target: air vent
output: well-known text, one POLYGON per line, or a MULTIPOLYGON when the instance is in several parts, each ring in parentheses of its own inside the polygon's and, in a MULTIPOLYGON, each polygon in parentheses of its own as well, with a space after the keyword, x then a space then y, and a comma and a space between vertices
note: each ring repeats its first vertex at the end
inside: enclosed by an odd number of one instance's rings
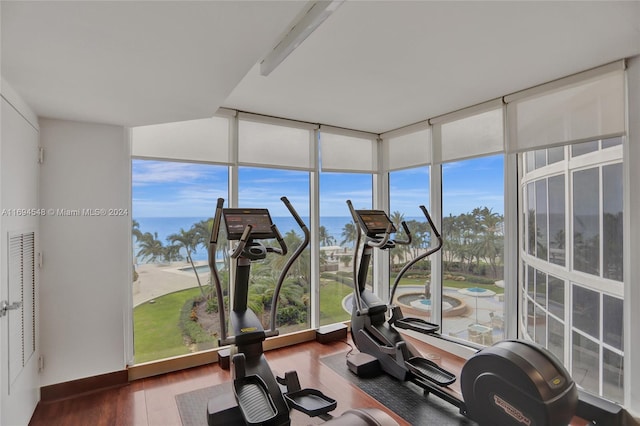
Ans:
POLYGON ((35 257, 35 232, 13 234, 9 235, 9 257, 8 261, 9 283, 9 301, 14 302, 21 302, 22 308, 16 312, 16 316, 9 328, 14 334, 10 343, 10 364, 13 368, 12 374, 17 373, 16 369, 21 370, 35 351, 36 347, 36 284, 35 257), (19 333, 19 338, 14 336, 19 333))

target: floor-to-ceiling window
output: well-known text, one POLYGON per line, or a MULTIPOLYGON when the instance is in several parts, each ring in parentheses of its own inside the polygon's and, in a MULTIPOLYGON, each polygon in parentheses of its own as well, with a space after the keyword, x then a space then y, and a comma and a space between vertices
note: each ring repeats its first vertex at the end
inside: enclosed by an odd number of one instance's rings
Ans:
POLYGON ((441 328, 442 334, 482 345, 489 345, 505 337, 505 287, 515 284, 504 280, 504 209, 505 205, 504 184, 504 163, 503 108, 500 101, 495 101, 436 120, 434 136, 434 156, 440 164, 441 193, 440 197, 442 234, 444 245, 441 254, 441 272, 439 276, 441 288, 441 328))
POLYGON ((565 85, 557 83, 508 99, 508 116, 512 121, 511 147, 520 153, 520 232, 520 336, 545 346, 565 365, 578 385, 586 391, 617 402, 624 402, 624 365, 625 343, 623 337, 623 251, 625 235, 623 228, 623 204, 624 76, 618 63, 574 78, 565 85))
POLYGON ((406 221, 411 236, 409 244, 399 244, 388 254, 388 292, 381 288, 383 296, 393 298, 392 303, 401 307, 405 315, 422 318, 428 321, 437 322, 432 317, 432 269, 433 255, 426 258, 428 250, 436 244, 436 239, 421 208, 422 205, 432 217, 430 193, 431 133, 428 123, 422 122, 403 128, 382 135, 383 168, 388 171, 388 191, 389 215, 398 231, 394 238, 399 241, 409 241, 406 233, 401 224, 406 221), (420 256, 423 257, 409 269, 400 274, 407 264, 420 256), (393 287, 397 281, 394 294, 393 287))
MULTIPOLYGON (((322 171, 319 176, 319 271, 319 324, 323 325, 348 320, 351 316, 354 264, 357 260, 354 256, 354 249, 359 229, 353 221, 346 201, 351 200, 355 209, 371 209, 373 204, 373 179, 372 172, 375 167, 375 139, 370 136, 328 128, 321 128, 321 159, 322 171)), ((368 283, 372 282, 373 268, 369 270, 368 283)))
MULTIPOLYGON (((132 135, 132 230, 134 280, 132 284, 133 312, 134 361, 140 363, 216 347, 220 326, 216 312, 218 302, 212 287, 207 259, 210 224, 218 197, 228 198, 228 167, 223 163, 227 162, 228 121, 224 118, 217 117, 208 119, 135 128, 132 135)), ((220 269, 225 272, 224 258, 219 251, 220 269)))
POLYGON ((615 401, 623 401, 623 357, 624 353, 622 321, 623 219, 622 149, 620 136, 563 147, 526 152, 522 157, 526 169, 521 188, 525 202, 524 209, 527 224, 523 260, 524 275, 523 298, 526 308, 523 312, 521 321, 525 325, 526 337, 546 347, 567 365, 574 379, 583 389, 615 401), (532 163, 531 157, 540 159, 532 163))
MULTIPOLYGON (((430 248, 435 237, 420 206, 429 209, 429 166, 392 171, 389 174, 389 190, 390 218, 398 231, 395 237, 398 241, 410 241, 409 244, 400 244, 390 251, 389 260, 389 285, 393 286, 397 280, 399 273, 407 264, 426 252, 430 248), (402 226, 402 222, 406 223, 410 233, 410 240, 402 226)), ((394 303, 401 306, 405 315, 424 317, 429 320, 431 316, 431 258, 427 257, 417 262, 401 276, 398 282, 394 296, 394 303)))
POLYGON ((211 348, 217 345, 216 337, 221 328, 216 313, 217 302, 211 282, 207 254, 210 229, 210 220, 215 210, 215 202, 218 197, 227 197, 227 167, 204 164, 137 159, 132 161, 132 194, 134 265, 133 299, 134 345, 136 363, 154 360, 211 348))
MULTIPOLYGON (((289 251, 284 257, 271 252, 263 261, 252 262, 247 304, 262 320, 263 326, 267 329, 273 326, 283 333, 309 328, 311 308, 311 250, 307 247, 283 275, 289 259, 304 242, 304 232, 280 198, 287 198, 308 229, 310 225, 310 173, 313 168, 315 156, 313 152, 315 134, 313 126, 284 120, 270 119, 250 114, 240 114, 238 122, 238 150, 237 207, 268 208, 273 221, 281 234, 289 251), (280 278, 283 279, 276 307, 275 318, 272 313, 272 299, 274 290, 280 278), (275 319, 275 324, 271 324, 271 317, 275 319)), ((263 243, 277 246, 277 241, 271 240, 263 243)))
MULTIPOLYGON (((358 229, 351 216, 347 207, 346 200, 350 199, 356 209, 370 209, 372 201, 372 179, 371 174, 354 173, 322 172, 320 176, 320 230, 319 234, 320 252, 320 283, 319 294, 320 324, 325 325, 350 319, 353 278, 354 246, 356 242, 358 229)), ((368 278, 371 280, 371 270, 368 278)))
MULTIPOLYGON (((280 198, 286 196, 308 228, 309 218, 309 172, 303 171, 272 169, 252 167, 240 167, 239 172, 238 207, 267 208, 285 243, 288 250, 287 255, 268 254, 263 261, 252 263, 251 284, 249 288, 249 305, 260 318, 265 329, 270 328, 270 318, 273 291, 288 260, 304 241, 303 231, 280 198)), ((281 288, 277 309, 275 326, 283 333, 309 328, 310 320, 310 294, 311 272, 310 251, 308 247, 290 268, 281 288)), ((278 246, 273 240, 265 244, 278 246)))
POLYGON ((442 212, 442 233, 444 244, 442 255, 443 272, 442 277, 443 333, 486 345, 490 345, 504 337, 504 235, 503 231, 504 217, 504 190, 503 155, 496 155, 443 164, 442 171, 442 212))

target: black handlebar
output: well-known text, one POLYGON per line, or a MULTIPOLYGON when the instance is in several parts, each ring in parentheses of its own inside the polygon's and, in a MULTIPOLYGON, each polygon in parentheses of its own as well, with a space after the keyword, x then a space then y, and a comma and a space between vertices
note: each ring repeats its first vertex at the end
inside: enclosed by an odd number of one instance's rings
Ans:
POLYGON ((392 304, 395 293, 400 280, 407 270, 408 270, 415 264, 419 261, 425 258, 438 251, 442 248, 443 244, 443 240, 424 205, 419 205, 420 208, 424 215, 427 219, 430 227, 434 235, 436 236, 438 243, 435 247, 429 249, 424 253, 418 256, 411 261, 406 264, 399 272, 396 277, 390 293, 389 304, 392 304))
POLYGON ((248 224, 245 228, 241 237, 238 245, 230 256, 231 258, 236 259, 241 255, 245 248, 248 241, 249 241, 251 233, 253 226, 248 224))
POLYGON ((393 224, 389 223, 382 238, 378 240, 379 239, 370 239, 367 241, 367 245, 368 245, 375 248, 381 248, 385 246, 390 240, 390 236, 393 228, 393 224))
POLYGON ((442 243, 442 238, 436 227, 433 222, 425 206, 420 204, 420 208, 427 219, 429 223, 430 227, 434 233, 436 237, 440 242, 441 245, 442 243))
POLYGON ((283 256, 287 254, 288 253, 288 249, 285 242, 280 233, 276 225, 275 224, 271 225, 271 229, 275 236, 277 241, 281 248, 267 247, 267 252, 272 252, 283 256))
POLYGON ((353 295, 355 302, 356 316, 365 315, 369 312, 367 308, 362 308, 362 303, 360 293, 360 288, 358 276, 358 266, 357 256, 361 238, 361 229, 358 223, 357 214, 350 199, 346 201, 357 231, 356 240, 354 247, 353 262, 353 286, 354 288, 353 295))
POLYGON ((208 261, 212 277, 215 284, 217 301, 219 306, 218 313, 219 311, 220 329, 220 340, 223 344, 227 344, 227 332, 224 308, 224 299, 221 284, 216 265, 216 259, 217 243, 224 202, 224 198, 218 198, 215 212, 213 222, 209 245, 208 261))
POLYGON ((281 200, 285 205, 298 224, 300 228, 303 228, 307 226, 305 224, 286 196, 282 196, 281 200))
MULTIPOLYGON (((300 217, 295 209, 286 197, 282 196, 281 199, 302 230, 304 235, 304 239, 302 243, 294 252, 288 260, 280 274, 273 294, 271 307, 270 324, 270 328, 266 333, 267 337, 274 336, 278 334, 276 327, 277 303, 278 305, 279 294, 287 274, 292 265, 302 253, 308 245, 310 240, 310 233, 307 227, 300 217)), ((276 234, 278 238, 279 243, 282 238, 276 228, 276 234)), ((283 240, 281 245, 284 249, 284 254, 286 254, 286 246, 283 240)))

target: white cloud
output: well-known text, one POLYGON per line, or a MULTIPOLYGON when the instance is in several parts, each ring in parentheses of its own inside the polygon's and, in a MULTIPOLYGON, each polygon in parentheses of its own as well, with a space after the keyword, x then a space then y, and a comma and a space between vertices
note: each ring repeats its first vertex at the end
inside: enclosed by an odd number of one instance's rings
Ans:
POLYGON ((162 183, 167 183, 188 182, 200 178, 205 175, 204 170, 200 167, 194 166, 194 164, 186 163, 165 162, 157 161, 148 161, 140 162, 134 162, 132 170, 132 186, 141 186, 162 183))

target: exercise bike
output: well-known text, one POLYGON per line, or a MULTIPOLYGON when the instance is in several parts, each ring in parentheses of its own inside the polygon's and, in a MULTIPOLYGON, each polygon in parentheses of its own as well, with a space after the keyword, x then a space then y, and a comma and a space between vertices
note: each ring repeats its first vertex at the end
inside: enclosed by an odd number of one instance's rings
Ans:
MULTIPOLYGON (((272 297, 269 329, 265 331, 256 313, 247 307, 251 263, 265 259, 268 254, 285 255, 289 252, 286 244, 267 209, 245 208, 223 208, 224 200, 218 198, 209 245, 209 263, 218 301, 220 328, 219 346, 232 345, 231 353, 236 352, 230 359, 233 392, 220 395, 209 400, 207 411, 207 421, 209 426, 246 424, 251 425, 277 426, 290 424, 290 409, 295 409, 313 417, 322 416, 331 417, 328 413, 336 408, 338 402, 315 389, 301 389, 296 371, 287 371, 284 377, 275 377, 264 355, 262 343, 267 337, 279 335, 276 326, 276 317, 279 294, 289 269, 308 245, 310 234, 306 226, 286 197, 281 199, 304 233, 304 241, 289 258, 280 274, 272 297), (238 243, 230 255, 235 267, 233 302, 229 314, 229 321, 233 334, 228 336, 227 331, 223 292, 215 259, 221 223, 223 218, 228 240, 238 243), (277 246, 265 245, 262 241, 275 241, 277 246)), ((358 425, 393 425, 398 424, 389 416, 379 409, 352 409, 326 423, 358 425)))
POLYGON ((401 224, 407 236, 405 241, 391 238, 398 231, 383 210, 356 210, 349 199, 347 204, 358 230, 354 252, 354 286, 351 325, 352 338, 360 353, 347 359, 349 369, 357 375, 372 375, 381 370, 401 381, 411 381, 423 389, 426 394, 431 393, 456 406, 461 414, 483 425, 567 425, 574 415, 578 402, 578 392, 574 382, 565 368, 548 350, 536 344, 517 340, 503 340, 474 354, 462 367, 460 382, 463 400, 446 388, 457 380, 456 375, 442 368, 434 362, 423 357, 418 350, 403 338, 398 329, 412 330, 421 334, 434 335, 439 330, 439 326, 419 318, 405 317, 400 308, 392 303, 398 285, 403 275, 416 263, 441 249, 443 241, 425 206, 419 206, 437 240, 437 245, 408 262, 399 272, 391 289, 389 303, 385 303, 365 287, 369 264, 374 249, 389 250, 397 246, 411 244, 411 233, 405 222, 401 224), (357 261, 362 232, 365 238, 359 262, 357 261))

